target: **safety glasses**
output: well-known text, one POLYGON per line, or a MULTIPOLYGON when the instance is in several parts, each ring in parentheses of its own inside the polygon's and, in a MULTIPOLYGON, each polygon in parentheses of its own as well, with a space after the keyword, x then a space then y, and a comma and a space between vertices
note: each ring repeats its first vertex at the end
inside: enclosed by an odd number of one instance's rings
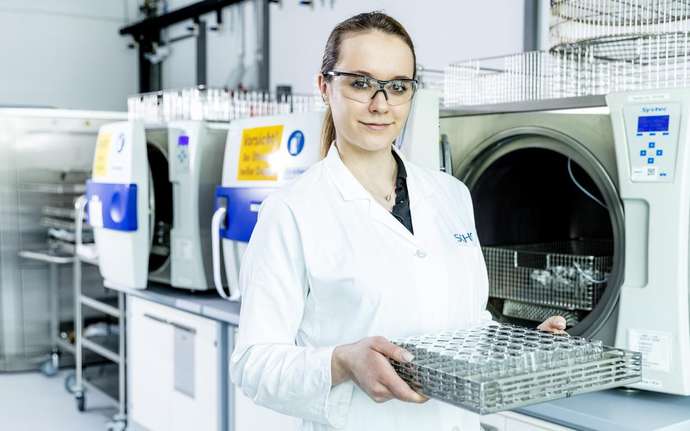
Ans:
POLYGON ((337 71, 328 71, 323 74, 330 77, 338 82, 338 86, 343 96, 351 100, 363 103, 368 103, 375 97, 377 93, 382 92, 389 105, 393 106, 405 104, 411 100, 418 87, 418 81, 414 79, 404 79, 380 80, 364 75, 353 73, 337 71))

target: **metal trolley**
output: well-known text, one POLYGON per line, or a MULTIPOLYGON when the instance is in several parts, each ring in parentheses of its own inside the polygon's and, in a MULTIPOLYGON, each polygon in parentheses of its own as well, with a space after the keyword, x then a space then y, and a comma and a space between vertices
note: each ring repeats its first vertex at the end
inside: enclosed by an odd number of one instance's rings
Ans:
POLYGON ((80 196, 75 203, 75 222, 76 228, 75 257, 73 261, 74 286, 75 324, 75 383, 69 390, 74 394, 78 410, 84 412, 86 390, 98 392, 114 403, 118 410, 108 425, 109 431, 125 430, 127 425, 126 396, 126 328, 125 295, 118 291, 116 303, 110 303, 87 296, 82 293, 82 264, 98 265, 98 260, 85 255, 82 240, 82 229, 87 200, 85 196, 80 196), (83 361, 85 349, 95 353, 117 365, 118 369, 118 395, 116 399, 91 382, 84 376, 83 361), (115 346, 101 344, 90 338, 84 336, 84 326, 82 306, 90 307, 118 320, 118 339, 115 346))

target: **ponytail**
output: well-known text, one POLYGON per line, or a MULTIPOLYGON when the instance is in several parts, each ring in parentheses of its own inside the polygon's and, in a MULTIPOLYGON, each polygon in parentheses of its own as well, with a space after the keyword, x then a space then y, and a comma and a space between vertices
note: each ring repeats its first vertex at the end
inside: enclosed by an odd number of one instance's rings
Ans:
POLYGON ((329 151, 332 144, 335 140, 336 136, 336 133, 331 110, 329 106, 326 110, 321 136, 321 157, 325 158, 329 151))

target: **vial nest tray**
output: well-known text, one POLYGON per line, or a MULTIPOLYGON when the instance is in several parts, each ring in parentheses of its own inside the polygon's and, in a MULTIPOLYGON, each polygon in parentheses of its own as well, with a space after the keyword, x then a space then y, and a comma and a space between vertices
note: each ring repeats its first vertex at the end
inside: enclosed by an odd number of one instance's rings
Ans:
POLYGON ((398 339, 393 342, 414 354, 412 363, 391 362, 398 374, 411 386, 427 396, 442 400, 480 414, 488 414, 579 394, 633 384, 641 381, 641 354, 602 345, 599 341, 564 335, 557 335, 510 325, 488 326, 398 339))

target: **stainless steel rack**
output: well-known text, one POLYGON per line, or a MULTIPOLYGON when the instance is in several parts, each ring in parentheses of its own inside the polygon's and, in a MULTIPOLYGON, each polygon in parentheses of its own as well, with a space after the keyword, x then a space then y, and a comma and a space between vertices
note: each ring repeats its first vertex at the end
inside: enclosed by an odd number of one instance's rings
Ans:
POLYGON ((404 338, 393 341, 414 355, 412 362, 404 363, 391 360, 396 372, 414 388, 427 395, 481 414, 493 413, 588 392, 633 384, 641 380, 641 354, 605 346, 601 342, 563 335, 557 335, 510 325, 492 325, 483 327, 404 338))
POLYGON ((102 394, 116 406, 118 410, 108 425, 108 429, 114 431, 125 430, 127 425, 126 382, 126 325, 125 294, 118 291, 115 304, 85 295, 82 291, 82 264, 98 265, 98 261, 85 253, 82 235, 84 217, 87 200, 85 196, 80 196, 75 203, 75 225, 76 229, 75 256, 73 260, 75 315, 75 383, 70 389, 75 397, 78 410, 83 411, 85 407, 87 389, 102 394), (85 349, 93 352, 117 365, 118 371, 118 396, 114 397, 89 381, 84 376, 83 361, 85 349), (84 324, 82 310, 83 306, 90 307, 116 319, 118 323, 117 341, 112 345, 100 343, 95 339, 84 336, 84 324))

